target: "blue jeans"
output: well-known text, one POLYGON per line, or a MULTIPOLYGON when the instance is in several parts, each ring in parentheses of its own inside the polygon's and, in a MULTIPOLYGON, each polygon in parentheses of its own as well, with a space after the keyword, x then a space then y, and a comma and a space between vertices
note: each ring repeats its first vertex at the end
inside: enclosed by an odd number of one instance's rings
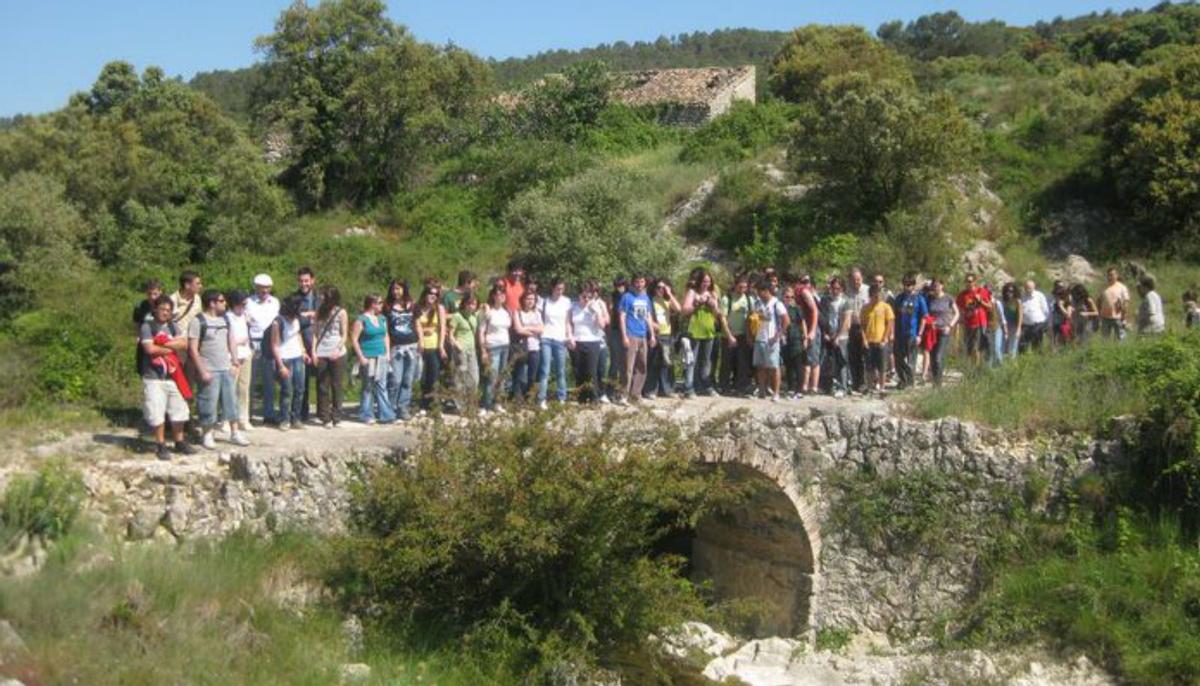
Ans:
POLYGON ((494 409, 496 396, 502 382, 508 365, 510 345, 502 345, 489 348, 489 354, 490 362, 488 368, 488 376, 482 390, 482 408, 489 410, 494 409))
POLYGON ((258 384, 262 386, 262 415, 264 422, 273 423, 277 420, 274 403, 274 391, 275 377, 274 360, 263 354, 261 347, 261 340, 255 346, 252 368, 251 393, 253 393, 253 385, 258 384))
POLYGON ((690 361, 685 367, 685 393, 706 393, 711 390, 712 378, 712 353, 715 343, 715 339, 697 339, 689 338, 685 341, 690 345, 692 353, 690 361))
POLYGON ((387 393, 390 406, 396 415, 406 419, 409 415, 414 383, 418 373, 420 359, 418 348, 414 345, 403 345, 393 347, 387 383, 387 393))
POLYGON ((665 335, 659 334, 658 339, 658 345, 650 351, 650 357, 648 377, 645 390, 646 394, 656 394, 662 397, 671 397, 674 391, 673 356, 674 337, 669 334, 665 335))
POLYGON ((823 341, 822 351, 824 356, 822 375, 829 381, 831 390, 835 392, 839 391, 846 392, 850 390, 851 379, 849 361, 849 344, 848 340, 823 341))
MULTIPOLYGON (((386 373, 371 374, 370 364, 362 372, 362 389, 360 402, 359 419, 364 422, 376 419, 380 422, 387 423, 395 421, 395 414, 388 397, 387 386, 388 381, 386 373)), ((368 363, 383 364, 388 364, 385 355, 375 359, 368 358, 368 363)))
POLYGON ((998 366, 1002 363, 1005 356, 1005 332, 1003 328, 997 327, 994 331, 990 332, 991 339, 990 362, 993 367, 998 366))
POLYGON ((238 409, 236 393, 236 378, 231 370, 211 371, 212 377, 211 381, 201 383, 197 396, 197 402, 201 426, 209 427, 217 423, 218 401, 221 409, 220 421, 238 422, 238 409))
POLYGON ((285 379, 277 371, 275 375, 280 387, 279 409, 276 418, 281 425, 301 421, 301 414, 303 403, 303 392, 306 382, 306 368, 303 357, 284 360, 282 362, 289 372, 289 376, 285 379))
POLYGON ((529 392, 537 381, 537 377, 540 369, 540 356, 538 350, 532 351, 523 351, 521 356, 515 362, 513 377, 514 397, 518 400, 523 401, 528 399, 529 392))
POLYGON ((1016 359, 1019 350, 1021 337, 1020 332, 1015 325, 1009 325, 1005 333, 1005 352, 1007 357, 1011 359, 1016 359))
POLYGON ((565 341, 549 339, 543 339, 541 343, 540 368, 538 379, 537 401, 541 402, 547 400, 550 373, 554 372, 556 381, 556 397, 558 401, 565 402, 568 394, 567 381, 567 350, 565 341))

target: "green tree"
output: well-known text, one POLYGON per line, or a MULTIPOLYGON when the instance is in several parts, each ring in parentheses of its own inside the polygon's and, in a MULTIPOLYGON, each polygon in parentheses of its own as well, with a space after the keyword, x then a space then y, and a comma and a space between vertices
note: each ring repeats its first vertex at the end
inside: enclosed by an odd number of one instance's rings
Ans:
POLYGON ((1187 228, 1200 231, 1200 48, 1190 48, 1175 61, 1154 67, 1140 79, 1128 96, 1115 104, 1106 118, 1105 135, 1107 170, 1114 183, 1119 198, 1129 204, 1143 224, 1139 237, 1160 240, 1187 228))
POLYGON ((103 264, 137 268, 178 266, 216 254, 248 250, 265 251, 278 250, 279 229, 291 210, 285 193, 273 183, 271 170, 262 160, 262 153, 237 123, 224 115, 210 99, 165 76, 159 68, 148 68, 134 86, 125 79, 127 64, 107 65, 90 94, 76 97, 69 106, 0 134, 0 176, 30 170, 55 179, 64 186, 65 199, 76 206, 92 226, 84 247, 103 264))
POLYGON ((568 67, 563 75, 552 75, 526 89, 522 108, 526 132, 537 137, 550 138, 571 142, 582 139, 597 123, 601 115, 609 105, 616 81, 609 73, 606 64, 597 61, 581 63, 568 67))
POLYGON ((64 184, 34 172, 19 172, 0 184, 0 307, 8 316, 28 304, 34 292, 47 280, 63 274, 86 272, 91 266, 81 249, 88 236, 89 228, 75 207, 66 201, 64 184))
POLYGON ((829 77, 858 71, 877 79, 889 79, 907 83, 912 82, 912 76, 903 58, 858 26, 826 26, 810 25, 795 29, 789 40, 774 58, 769 79, 771 92, 782 99, 792 102, 810 102, 818 96, 820 85, 829 77))
POLYGON ((921 199, 932 180, 942 179, 969 164, 973 146, 972 129, 948 95, 923 96, 892 80, 874 81, 865 74, 850 74, 829 79, 821 86, 814 107, 793 138, 790 158, 800 173, 818 173, 826 183, 826 191, 854 205, 849 208, 857 218, 873 223, 905 201, 921 199))
POLYGON ((599 167, 567 180, 554 189, 535 188, 520 195, 512 202, 506 217, 515 253, 526 260, 531 271, 545 275, 559 275, 576 284, 586 278, 609 279, 617 275, 635 272, 671 274, 681 254, 678 240, 668 232, 661 231, 653 203, 639 195, 639 178, 634 174, 613 168, 599 167))
POLYGON ((457 140, 454 128, 480 103, 490 76, 484 64, 458 48, 439 49, 417 41, 404 27, 387 20, 382 0, 327 0, 314 7, 296 1, 279 16, 273 34, 258 38, 257 44, 266 54, 267 67, 279 76, 271 83, 283 94, 260 112, 263 127, 289 132, 291 149, 283 179, 305 207, 325 207, 341 202, 362 204, 397 191, 436 150, 457 140))
POLYGON ((955 11, 950 11, 924 15, 906 25, 899 21, 884 23, 876 33, 884 43, 902 53, 920 60, 931 60, 941 57, 957 57, 971 55, 998 57, 1017 44, 1029 31, 1007 27, 1003 22, 995 20, 977 23, 968 22, 955 11))

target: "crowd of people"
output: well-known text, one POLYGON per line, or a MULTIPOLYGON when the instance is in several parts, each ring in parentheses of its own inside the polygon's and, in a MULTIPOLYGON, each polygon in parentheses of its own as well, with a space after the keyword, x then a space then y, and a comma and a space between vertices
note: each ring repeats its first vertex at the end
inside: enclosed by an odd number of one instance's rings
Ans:
MULTIPOLYGON (((1032 281, 993 288, 970 273, 954 297, 939 277, 922 282, 908 274, 896 293, 878 273, 868 283, 858 268, 819 285, 808 276, 786 277, 771 269, 736 276, 725 291, 703 267, 692 270, 681 296, 668 280, 639 275, 615 279, 608 290, 592 279, 578 285, 571 296, 562 278, 542 283, 513 262, 505 275, 491 280, 479 300, 479 279, 469 271, 461 272, 453 289, 427 277, 417 293, 405 280, 393 280, 382 294, 366 295, 357 314, 349 312, 336 285, 319 284, 311 268, 298 269, 295 292, 279 299, 270 274, 255 275, 252 291, 204 289, 199 273, 183 272, 177 291, 167 296, 160 281, 150 280, 132 318, 138 334, 136 364, 143 383, 145 421, 155 434, 157 457, 169 460, 168 427, 177 453, 195 452, 185 433, 195 405, 201 446, 214 450, 218 430, 234 445, 249 445, 253 396, 263 424, 286 432, 315 422, 330 429, 340 426, 347 376, 357 376, 362 384, 357 419, 366 424, 388 424, 442 409, 485 416, 522 403, 546 409, 552 389, 557 402, 629 404, 657 398, 705 395, 757 396, 775 402, 821 393, 841 397, 942 382, 955 330, 969 364, 999 364, 1025 351, 1070 344, 1096 334, 1123 340, 1131 319, 1140 333, 1165 331, 1164 309, 1152 277, 1141 276, 1137 312, 1116 268, 1108 270, 1106 287, 1094 299, 1083 285, 1056 282, 1048 296, 1032 281)), ((1187 327, 1200 323, 1196 292, 1184 293, 1187 327)))

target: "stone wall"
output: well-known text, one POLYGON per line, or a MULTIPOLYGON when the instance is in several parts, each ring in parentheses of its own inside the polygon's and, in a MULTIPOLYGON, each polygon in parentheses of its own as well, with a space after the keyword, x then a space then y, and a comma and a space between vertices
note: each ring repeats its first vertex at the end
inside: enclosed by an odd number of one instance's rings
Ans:
MULTIPOLYGON (((697 436, 701 459, 711 464, 732 463, 757 474, 774 487, 743 512, 701 526, 694 550, 696 566, 717 579, 717 588, 731 596, 755 595, 774 601, 777 610, 768 627, 796 635, 822 626, 899 633, 920 631, 970 595, 981 544, 990 532, 958 531, 941 554, 878 549, 831 525, 840 492, 829 483, 830 475, 869 468, 884 476, 932 469, 964 478, 956 507, 963 516, 997 511, 1006 505, 999 493, 1010 493, 1036 473, 1054 489, 1087 470, 1097 469, 1118 454, 1115 444, 1062 437, 1040 442, 1015 441, 956 420, 917 421, 847 410, 826 413, 814 409, 782 408, 755 414, 741 412, 679 420, 685 434, 697 436)), ((333 532, 343 527, 348 484, 360 466, 400 461, 407 450, 394 439, 389 447, 370 447, 343 441, 317 449, 294 449, 284 454, 226 454, 180 464, 132 460, 95 463, 84 472, 93 511, 132 540, 174 540, 223 535, 240 528, 264 532, 292 526, 333 532)), ((641 423, 634 433, 659 431, 665 416, 641 423)))
POLYGON ((1035 442, 1015 441, 957 420, 915 421, 880 415, 794 413, 762 417, 734 416, 705 426, 704 459, 717 463, 728 462, 751 466, 769 478, 791 499, 807 529, 812 553, 816 559, 808 621, 810 629, 836 628, 905 634, 929 629, 944 613, 966 601, 974 587, 976 564, 990 531, 974 531, 968 526, 947 533, 939 552, 881 550, 831 526, 831 513, 838 504, 839 492, 827 483, 833 474, 869 469, 881 476, 937 470, 957 479, 956 515, 966 522, 980 520, 983 514, 1003 515, 1015 489, 1018 493, 1035 473, 1051 499, 1066 483, 1119 457, 1118 443, 1063 437, 1035 442))

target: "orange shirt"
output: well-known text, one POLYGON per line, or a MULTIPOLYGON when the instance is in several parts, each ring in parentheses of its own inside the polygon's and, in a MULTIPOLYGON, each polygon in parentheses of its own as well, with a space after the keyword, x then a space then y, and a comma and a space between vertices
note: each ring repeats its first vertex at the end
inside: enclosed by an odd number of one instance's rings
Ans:
POLYGON ((525 290, 524 284, 520 281, 514 281, 506 277, 504 280, 505 284, 506 308, 510 313, 520 309, 520 302, 525 290))

